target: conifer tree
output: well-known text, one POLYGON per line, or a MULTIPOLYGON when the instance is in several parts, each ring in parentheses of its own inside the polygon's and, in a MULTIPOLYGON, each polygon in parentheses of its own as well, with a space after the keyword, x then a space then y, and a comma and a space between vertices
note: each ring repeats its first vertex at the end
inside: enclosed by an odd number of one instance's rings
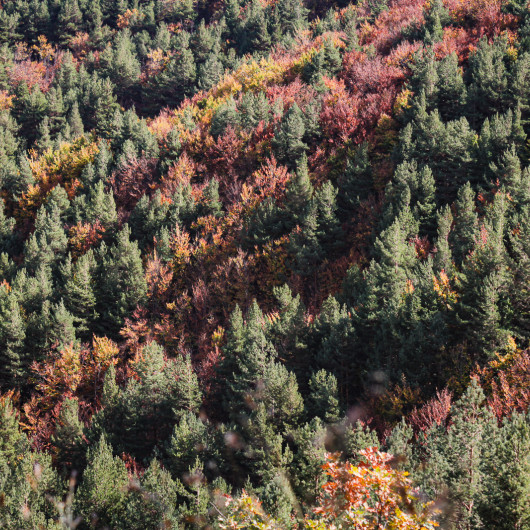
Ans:
POLYGON ((90 251, 80 257, 73 267, 71 275, 66 279, 65 288, 65 306, 74 318, 74 322, 76 327, 76 334, 81 338, 89 338, 89 333, 92 325, 97 318, 97 314, 95 310, 96 303, 96 299, 94 291, 94 285, 93 272, 95 268, 93 253, 90 251))
POLYGON ((294 102, 282 119, 280 127, 275 136, 274 143, 278 159, 290 167, 303 156, 308 146, 302 141, 305 133, 304 117, 302 112, 296 103, 294 102))
POLYGON ((105 527, 111 527, 120 521, 124 508, 126 493, 129 482, 127 471, 123 461, 113 456, 111 448, 104 437, 102 436, 97 444, 88 449, 87 466, 83 474, 83 478, 75 498, 76 513, 80 513, 87 525, 105 527))
POLYGON ((484 466, 489 486, 485 490, 485 497, 479 509, 481 518, 485 525, 496 525, 499 529, 518 528, 524 528, 528 523, 530 516, 530 464, 528 448, 530 441, 530 429, 528 417, 520 413, 516 413, 510 418, 505 420, 498 432, 494 447, 484 460, 484 466))
POLYGON ((23 379, 27 365, 27 359, 25 351, 26 325, 23 318, 20 305, 14 293, 6 293, 4 287, 2 287, 0 306, 1 316, 0 322, 1 366, 1 374, 2 386, 13 385, 20 385, 23 379))
POLYGON ((97 302, 96 309, 99 315, 98 327, 104 332, 116 333, 123 323, 125 318, 143 301, 147 290, 141 258, 137 243, 130 241, 130 229, 126 226, 118 233, 116 245, 111 246, 107 251, 100 249, 100 256, 99 269, 96 276, 98 288, 96 295, 97 302))
POLYGON ((353 157, 348 159, 346 169, 342 177, 339 181, 339 192, 338 199, 340 208, 344 215, 351 216, 361 201, 366 199, 373 191, 373 180, 372 167, 370 163, 367 143, 364 143, 355 149, 353 157))
POLYGON ((289 181, 286 192, 285 207, 287 213, 291 218, 288 222, 288 227, 293 228, 298 225, 302 225, 311 207, 311 201, 314 191, 309 176, 307 164, 307 159, 304 155, 299 161, 296 170, 289 181))
POLYGON ((338 386, 336 377, 331 373, 324 370, 320 370, 312 374, 309 384, 310 392, 309 399, 306 405, 306 417, 316 416, 320 418, 327 424, 334 423, 339 420, 338 386))
POLYGON ((478 228, 478 217, 475 211, 475 195, 469 183, 466 183, 458 192, 458 197, 455 206, 454 228, 450 238, 456 263, 462 263, 474 246, 478 228))
POLYGON ((258 383, 255 396, 252 396, 256 401, 264 405, 268 416, 268 421, 275 427, 278 432, 282 432, 295 427, 303 411, 303 401, 298 389, 298 384, 295 375, 287 370, 284 365, 276 362, 271 362, 265 368, 262 381, 258 383))
POLYGON ((75 399, 67 397, 61 407, 56 429, 52 438, 52 442, 57 460, 59 463, 63 476, 69 477, 72 471, 80 472, 84 468, 85 462, 85 443, 83 438, 84 424, 79 420, 78 413, 78 403, 75 399))
POLYGON ((499 39, 490 44, 486 38, 482 38, 479 42, 476 52, 470 58, 470 73, 471 83, 468 96, 469 115, 474 123, 478 124, 481 120, 495 112, 502 112, 506 110, 507 88, 507 73, 504 61, 505 43, 499 39))
POLYGON ((337 203, 336 199, 338 191, 329 181, 322 185, 315 195, 315 201, 317 206, 318 216, 318 227, 317 236, 324 252, 331 253, 342 247, 343 243, 343 232, 336 214, 337 208, 337 203))
POLYGON ((195 463, 197 456, 201 462, 205 462, 211 449, 209 446, 209 438, 208 427, 194 412, 188 412, 183 415, 178 423, 174 428, 173 433, 169 442, 167 452, 167 464, 173 476, 182 479, 191 466, 195 463))
POLYGON ((240 408, 242 404, 249 403, 256 388, 256 384, 264 379, 266 367, 277 357, 277 353, 263 330, 264 317, 256 301, 254 300, 246 316, 246 323, 242 322, 242 312, 237 308, 232 315, 231 322, 231 331, 226 348, 227 362, 235 368, 228 384, 230 391, 228 400, 230 413, 236 418, 246 410, 240 408))
POLYGON ((311 200, 308 206, 307 212, 301 222, 293 232, 289 241, 289 249, 294 258, 295 262, 293 269, 296 273, 307 277, 314 273, 316 265, 320 262, 323 256, 323 251, 319 242, 318 211, 317 201, 311 200))
POLYGON ((452 418, 452 424, 445 443, 444 455, 448 463, 447 483, 449 487, 450 498, 455 510, 449 516, 452 524, 459 524, 470 527, 480 526, 481 522, 479 512, 480 503, 488 486, 487 480, 481 460, 489 452, 489 446, 495 438, 496 426, 492 413, 484 404, 484 394, 476 379, 472 379, 468 388, 460 400, 455 403, 452 418))
POLYGON ((453 217, 450 209, 447 205, 437 214, 438 227, 436 243, 436 252, 434 260, 435 268, 439 271, 443 271, 450 276, 453 270, 452 257, 452 252, 449 243, 450 234, 453 221, 453 217))

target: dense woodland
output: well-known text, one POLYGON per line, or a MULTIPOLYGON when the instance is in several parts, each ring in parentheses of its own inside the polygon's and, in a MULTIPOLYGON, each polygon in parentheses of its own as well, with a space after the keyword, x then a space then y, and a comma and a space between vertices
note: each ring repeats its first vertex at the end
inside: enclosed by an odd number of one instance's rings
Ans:
POLYGON ((520 0, 94 0, 0 0, 0 527, 8 529, 433 529, 530 529, 530 142, 530 9, 520 0))

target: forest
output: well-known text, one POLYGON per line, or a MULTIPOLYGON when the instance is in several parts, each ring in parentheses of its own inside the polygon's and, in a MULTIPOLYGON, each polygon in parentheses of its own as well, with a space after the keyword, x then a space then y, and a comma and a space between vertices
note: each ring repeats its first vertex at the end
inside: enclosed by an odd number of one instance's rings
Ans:
POLYGON ((337 530, 530 529, 530 39, 530 6, 523 0, 0 0, 0 528, 19 530, 158 529, 337 530))

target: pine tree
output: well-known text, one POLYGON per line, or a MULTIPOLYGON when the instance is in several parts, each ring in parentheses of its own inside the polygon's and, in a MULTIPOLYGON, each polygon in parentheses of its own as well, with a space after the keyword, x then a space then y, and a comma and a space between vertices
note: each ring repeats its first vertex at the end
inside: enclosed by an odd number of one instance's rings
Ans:
POLYGON ((65 288, 65 305, 69 312, 73 315, 76 328, 76 334, 81 338, 88 339, 90 330, 92 325, 97 318, 97 314, 95 310, 96 302, 96 298, 94 292, 94 284, 93 273, 95 266, 94 259, 92 251, 89 252, 80 257, 73 267, 72 274, 66 279, 65 288))
POLYGON ((74 316, 65 308, 64 301, 61 299, 59 303, 54 305, 52 309, 53 314, 51 324, 51 328, 49 331, 49 336, 52 344, 56 344, 59 349, 76 341, 76 336, 74 324, 74 316))
POLYGON ((58 23, 59 34, 61 35, 60 39, 63 44, 67 44, 73 35, 74 36, 78 29, 82 24, 82 14, 77 0, 66 0, 61 3, 57 21, 58 23))
POLYGON ((195 413, 189 412, 182 416, 181 420, 175 427, 168 446, 167 453, 167 464, 173 476, 182 479, 188 470, 195 462, 198 456, 201 462, 205 462, 211 449, 208 445, 209 440, 208 427, 195 413))
POLYGON ((368 426, 364 424, 360 421, 356 421, 353 425, 347 425, 347 429, 344 437, 345 455, 350 462, 359 462, 361 459, 360 451, 365 449, 368 447, 377 447, 380 445, 377 433, 368 426))
POLYGON ((212 215, 218 217, 222 215, 222 204, 219 198, 219 182, 214 178, 208 182, 203 192, 203 215, 212 215))
POLYGON ((83 474, 83 478, 76 495, 75 500, 76 513, 80 513, 86 523, 100 527, 112 527, 112 523, 119 520, 124 508, 126 492, 129 482, 127 470, 122 460, 113 456, 112 449, 102 436, 97 444, 88 450, 87 460, 88 464, 83 474))
POLYGON ((81 116, 79 112, 79 106, 76 100, 73 105, 69 115, 68 122, 70 126, 72 136, 73 140, 79 137, 84 135, 84 129, 83 122, 81 116))
POLYGON ((315 195, 315 202, 317 206, 318 216, 318 228, 317 235, 320 245, 324 251, 329 255, 338 249, 343 245, 343 232, 336 214, 337 208, 337 204, 336 199, 338 191, 328 180, 322 186, 315 195))
POLYGON ((352 319, 345 306, 341 306, 333 296, 329 296, 323 303, 321 312, 314 325, 313 331, 313 338, 317 342, 313 345, 316 365, 332 373, 337 378, 340 398, 343 403, 349 402, 350 390, 356 392, 360 386, 362 368, 359 363, 354 372, 355 358, 354 354, 356 334, 352 319))
POLYGON ((108 231, 113 229, 117 223, 117 214, 115 202, 112 192, 105 192, 103 181, 99 180, 94 187, 89 190, 89 201, 86 210, 86 219, 90 222, 94 223, 98 220, 104 228, 108 231))
POLYGON ((295 263, 293 268, 294 272, 303 276, 309 276, 314 273, 316 267, 323 257, 323 251, 319 242, 318 231, 318 207, 316 202, 313 200, 309 203, 307 212, 301 222, 293 232, 289 241, 289 250, 294 259, 295 263))
POLYGON ((62 471, 62 476, 69 477, 74 470, 78 472, 85 468, 85 451, 83 435, 84 425, 79 419, 78 414, 78 402, 72 398, 66 398, 61 407, 56 429, 52 439, 52 443, 56 457, 62 471))
POLYGON ((364 143, 355 149, 353 157, 348 159, 346 169, 339 181, 339 192, 338 199, 340 208, 344 216, 351 217, 352 212, 356 210, 361 201, 367 199, 373 192, 373 179, 372 166, 369 159, 368 144, 364 143))
POLYGON ((298 384, 295 375, 287 370, 283 364, 272 362, 265 366, 262 380, 257 384, 256 393, 252 397, 256 402, 264 405, 268 417, 268 421, 276 428, 277 432, 283 432, 296 426, 303 410, 303 401, 298 389, 298 384))
POLYGON ((16 88, 16 99, 17 103, 14 109, 14 113, 17 120, 20 125, 20 132, 26 139, 30 147, 37 138, 37 133, 39 125, 46 115, 48 110, 48 103, 45 96, 37 84, 30 93, 27 83, 23 82, 16 88))
POLYGON ((455 404, 452 416, 452 424, 445 443, 444 454, 448 464, 447 484, 449 488, 450 501, 453 503, 454 511, 449 514, 450 524, 457 524, 464 528, 470 528, 480 526, 481 522, 478 509, 484 494, 488 487, 483 467, 482 460, 489 450, 489 445, 495 438, 496 425, 492 413, 484 404, 485 396, 476 379, 472 379, 468 388, 462 397, 455 404))
POLYGON ((417 197, 413 212, 419 223, 420 233, 432 236, 434 232, 436 204, 435 196, 436 190, 436 184, 432 172, 427 165, 419 171, 417 187, 416 193, 417 197))
POLYGON ((1 368, 1 381, 4 388, 9 385, 20 385, 24 376, 27 365, 27 361, 25 349, 26 329, 26 324, 24 321, 20 305, 14 293, 6 293, 4 287, 2 287, 0 311, 2 316, 0 320, 1 368))
POLYGON ((228 364, 224 369, 231 365, 235 368, 228 382, 228 386, 230 393, 227 397, 228 407, 234 418, 246 412, 241 406, 245 404, 251 407, 255 406, 252 397, 258 383, 264 379, 267 366, 277 357, 277 353, 263 330, 264 317, 256 301, 254 300, 246 316, 246 322, 243 324, 241 311, 236 308, 231 319, 231 331, 226 348, 226 353, 228 364))
POLYGON ((291 167, 303 156, 308 146, 302 141, 305 133, 304 117, 302 112, 296 103, 294 102, 282 119, 279 129, 276 133, 274 140, 274 144, 278 159, 280 161, 291 167))
POLYGON ((293 36, 307 24, 306 19, 308 12, 300 0, 281 0, 277 3, 276 8, 278 11, 282 34, 289 34, 293 36))
POLYGON ((466 183, 458 192, 458 197, 455 205, 454 228, 450 236, 450 241, 452 245, 455 260, 458 264, 462 263, 469 253, 474 248, 478 227, 478 217, 475 211, 475 195, 469 183, 466 183))
POLYGON ((462 70, 459 66, 457 54, 452 52, 437 63, 438 78, 443 81, 437 85, 437 99, 436 106, 439 111, 442 118, 446 121, 454 120, 461 116, 463 111, 467 96, 466 86, 463 79, 462 70))
POLYGON ((530 426, 528 416, 516 412, 511 418, 505 420, 497 435, 494 448, 484 460, 484 466, 487 477, 488 486, 485 490, 485 497, 479 509, 481 518, 485 526, 492 525, 500 529, 524 528, 530 523, 530 426))
POLYGON ((490 44, 486 38, 482 38, 479 42, 476 52, 470 58, 470 73, 471 83, 468 98, 469 115, 475 125, 479 124, 484 118, 496 112, 502 112, 506 110, 507 88, 508 82, 506 68, 504 61, 505 43, 499 39, 490 44))
POLYGON ((252 0, 247 8, 247 14, 243 25, 238 33, 239 38, 238 41, 239 49, 241 54, 255 52, 264 52, 268 51, 271 45, 271 37, 268 31, 264 8, 259 0, 252 0))
POLYGON ((453 217, 450 209, 447 205, 437 214, 438 226, 436 245, 436 252, 434 260, 435 268, 439 271, 443 271, 450 276, 453 270, 452 258, 452 254, 449 242, 450 235, 453 221, 453 217))
POLYGON ((110 247, 104 255, 100 248, 101 259, 96 277, 96 283, 98 287, 96 295, 97 302, 96 309, 99 315, 98 327, 105 333, 115 334, 123 324, 124 320, 144 299, 147 289, 140 253, 137 243, 130 241, 130 229, 126 226, 117 234, 117 244, 110 247))
POLYGON ((10 398, 7 397, 0 401, 0 465, 3 469, 6 464, 14 467, 23 454, 29 449, 29 444, 27 438, 20 429, 19 418, 19 414, 14 407, 10 398))
POLYGON ((65 116, 64 100, 61 87, 53 88, 47 93, 49 126, 49 130, 53 138, 56 138, 63 129, 66 123, 65 116))
POLYGON ((162 77, 161 85, 162 100, 165 104, 174 106, 176 102, 180 102, 186 97, 192 95, 197 76, 197 69, 194 57, 190 47, 190 40, 188 32, 180 32, 178 40, 175 44, 175 48, 179 51, 172 58, 162 77))
POLYGON ((304 155, 298 162, 296 172, 291 177, 287 186, 285 202, 285 208, 287 215, 292 218, 288 222, 288 227, 293 228, 298 225, 302 225, 311 208, 311 201, 314 191, 309 176, 307 164, 307 159, 304 155))
POLYGON ((180 508, 178 501, 178 495, 182 493, 182 485, 178 482, 173 481, 168 471, 162 468, 159 462, 155 458, 150 464, 140 482, 130 489, 125 502, 124 513, 114 519, 114 525, 137 529, 164 528, 177 530, 178 526, 178 508, 180 508))
POLYGON ((0 198, 0 251, 4 252, 9 251, 11 246, 14 241, 14 235, 13 231, 15 224, 15 219, 14 219, 5 215, 5 205, 4 201, 0 198))
POLYGON ((113 47, 109 47, 101 54, 101 63, 103 72, 108 76, 116 87, 116 93, 122 99, 129 99, 134 97, 135 90, 135 86, 140 75, 140 66, 129 30, 118 32, 118 34, 113 47))
POLYGON ((227 127, 236 128, 239 124, 240 119, 239 116, 234 99, 230 98, 229 100, 218 107, 212 119, 211 130, 212 136, 217 139, 218 137, 223 135, 227 127))
POLYGON ((176 422, 190 413, 197 414, 202 398, 197 378, 189 359, 166 360, 164 350, 153 341, 143 347, 140 353, 141 357, 134 364, 136 379, 131 379, 123 390, 116 386, 115 372, 110 370, 105 378, 102 400, 105 407, 94 416, 89 437, 93 439, 104 433, 118 452, 127 452, 140 460, 149 459, 152 455, 154 450, 159 451, 168 438, 176 422))
POLYGON ((335 376, 325 370, 320 370, 312 374, 309 384, 310 393, 308 401, 306 405, 306 417, 318 417, 328 424, 337 422, 340 414, 338 396, 338 384, 335 376))

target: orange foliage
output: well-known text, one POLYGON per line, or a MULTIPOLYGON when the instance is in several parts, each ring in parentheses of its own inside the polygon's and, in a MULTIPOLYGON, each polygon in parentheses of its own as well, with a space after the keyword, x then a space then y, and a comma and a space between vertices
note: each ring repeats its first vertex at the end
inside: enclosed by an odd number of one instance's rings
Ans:
POLYGON ((34 362, 31 368, 34 375, 35 387, 39 395, 38 400, 40 409, 44 411, 50 410, 65 397, 77 397, 92 400, 93 406, 98 404, 98 394, 102 386, 104 374, 111 364, 116 364, 119 351, 117 345, 106 337, 100 338, 94 336, 91 347, 84 347, 78 344, 71 344, 63 347, 57 355, 40 363, 34 362))
POLYGON ((78 32, 69 40, 69 47, 73 54, 75 58, 80 59, 84 59, 91 49, 92 44, 90 39, 90 35, 85 32, 78 32))
POLYGON ((169 197, 181 186, 189 185, 196 172, 196 165, 192 159, 184 152, 169 170, 167 175, 162 177, 161 190, 165 196, 169 197))
POLYGON ((102 239, 105 229, 101 224, 99 220, 94 223, 84 223, 80 221, 69 229, 68 236, 68 244, 73 258, 76 259, 85 253, 97 243, 98 241, 102 239))
POLYGON ((134 9, 128 9, 122 14, 118 15, 117 20, 117 24, 118 28, 123 29, 133 25, 133 26, 140 22, 145 16, 145 15, 139 12, 135 7, 134 9))
POLYGON ((8 110, 12 107, 14 96, 10 95, 9 95, 8 91, 4 90, 0 90, 0 111, 4 110, 8 110))
POLYGON ((258 196, 256 196, 258 203, 268 197, 272 197, 280 201, 285 192, 286 186, 290 176, 286 167, 278 165, 275 158, 271 157, 266 161, 264 165, 252 175, 251 185, 258 196))
POLYGON ((44 202, 48 193, 57 185, 63 185, 71 200, 75 194, 75 190, 80 186, 79 177, 84 167, 93 160, 98 150, 97 143, 85 137, 81 137, 70 143, 63 143, 57 151, 49 150, 39 157, 33 152, 30 165, 36 184, 30 185, 27 191, 23 193, 19 201, 17 210, 15 214, 18 219, 24 219, 32 217, 44 202))
MULTIPOLYGON (((412 482, 408 477, 408 473, 391 468, 392 455, 378 451, 374 446, 360 451, 363 459, 356 467, 348 462, 340 462, 338 453, 327 455, 328 461, 323 467, 330 479, 323 487, 323 493, 319 499, 319 505, 313 512, 322 517, 328 529, 349 527, 358 530, 380 528, 384 520, 384 527, 391 528, 425 530, 434 528, 438 525, 432 518, 433 512, 431 503, 425 504, 418 503, 419 493, 412 488, 412 482)), ((315 528, 324 528, 315 521, 310 527, 315 528)))

